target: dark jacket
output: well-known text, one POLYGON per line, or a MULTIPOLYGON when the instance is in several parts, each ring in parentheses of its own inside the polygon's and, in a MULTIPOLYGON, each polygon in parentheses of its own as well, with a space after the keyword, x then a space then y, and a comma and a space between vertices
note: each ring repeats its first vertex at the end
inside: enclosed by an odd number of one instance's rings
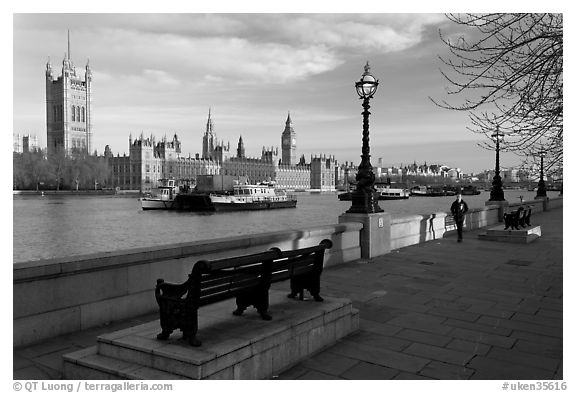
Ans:
POLYGON ((463 221, 465 215, 468 210, 468 206, 464 200, 459 201, 457 200, 452 203, 451 208, 450 210, 455 220, 463 221))

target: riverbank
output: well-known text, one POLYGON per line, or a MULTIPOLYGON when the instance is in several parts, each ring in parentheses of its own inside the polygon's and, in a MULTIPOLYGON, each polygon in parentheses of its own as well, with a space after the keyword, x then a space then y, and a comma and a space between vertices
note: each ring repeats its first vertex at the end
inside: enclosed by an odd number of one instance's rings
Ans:
POLYGON ((141 195, 139 190, 69 190, 13 190, 13 195, 44 196, 49 196, 47 195, 56 196, 107 196, 111 195, 122 196, 130 196, 132 197, 141 195))
MULTIPOLYGON (((402 248, 368 261, 356 259, 350 262, 326 268, 322 276, 322 293, 331 296, 350 298, 360 311, 360 331, 281 374, 279 379, 467 379, 546 380, 563 378, 563 289, 562 285, 563 207, 560 207, 533 215, 531 223, 541 226, 543 237, 534 242, 524 245, 477 240, 480 229, 465 232, 463 243, 458 243, 452 235, 402 248)), ((53 338, 31 346, 16 348, 14 352, 14 379, 61 379, 62 355, 95 344, 97 335, 157 319, 157 313, 146 313, 132 319, 53 338)))

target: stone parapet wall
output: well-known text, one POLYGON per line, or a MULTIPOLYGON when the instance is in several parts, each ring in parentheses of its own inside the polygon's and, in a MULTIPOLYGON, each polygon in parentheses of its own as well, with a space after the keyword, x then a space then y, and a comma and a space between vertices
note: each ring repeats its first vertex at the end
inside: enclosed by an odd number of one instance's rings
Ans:
POLYGON ((322 239, 330 239, 334 246, 325 253, 325 266, 331 266, 359 259, 361 254, 359 236, 362 225, 357 223, 347 223, 323 226, 307 230, 296 230, 244 236, 208 241, 202 241, 46 260, 14 264, 13 272, 13 346, 21 346, 59 335, 82 330, 114 321, 149 313, 157 309, 154 294, 156 279, 163 278, 169 282, 184 282, 196 261, 203 259, 210 260, 264 251, 273 247, 288 250, 317 245, 322 239))
MULTIPOLYGON (((390 240, 390 249, 392 250, 424 242, 441 238, 456 231, 456 227, 450 214, 445 212, 437 212, 437 213, 418 215, 412 215, 399 217, 391 219, 390 240)), ((470 209, 466 216, 464 230, 472 230, 484 227, 496 225, 499 223, 498 216, 498 206, 484 206, 486 207, 470 209)), ((563 198, 554 198, 542 199, 511 203, 506 207, 505 212, 515 210, 521 206, 525 207, 530 205, 533 215, 552 208, 562 207, 563 203, 563 198)))

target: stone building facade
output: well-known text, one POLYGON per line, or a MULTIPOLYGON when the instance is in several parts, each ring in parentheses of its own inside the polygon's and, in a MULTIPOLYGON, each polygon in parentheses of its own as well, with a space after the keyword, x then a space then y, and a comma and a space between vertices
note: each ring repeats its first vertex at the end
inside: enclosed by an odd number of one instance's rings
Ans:
POLYGON ((109 164, 112 169, 112 184, 120 189, 139 190, 143 192, 149 192, 160 184, 160 179, 171 178, 194 181, 198 175, 219 174, 221 169, 219 162, 213 160, 181 156, 181 144, 176 133, 170 141, 165 136, 157 143, 154 135, 145 138, 141 133, 139 138, 133 140, 131 135, 129 139, 130 151, 129 156, 109 156, 109 164))
POLYGON ((157 142, 153 135, 145 138, 142 134, 134 140, 129 138, 130 151, 129 156, 113 156, 107 146, 106 155, 112 168, 112 182, 115 187, 148 192, 159 185, 160 179, 171 178, 190 181, 194 185, 197 175, 225 175, 246 177, 250 183, 273 181, 278 187, 290 190, 301 190, 316 189, 324 191, 334 191, 339 167, 333 156, 313 156, 309 165, 302 156, 296 163, 296 138, 290 117, 288 116, 282 137, 283 141, 289 139, 289 143, 283 144, 282 160, 277 147, 263 147, 259 158, 245 157, 244 142, 240 136, 235 158, 231 156, 229 143, 225 144, 217 140, 210 110, 202 144, 202 156, 181 157, 181 142, 175 134, 170 141, 165 137, 157 142))
POLYGON ((93 152, 92 136, 93 132, 92 117, 92 72, 88 63, 86 64, 83 79, 70 58, 70 42, 68 38, 68 51, 63 60, 61 74, 55 78, 50 61, 47 62, 45 71, 46 91, 47 152, 49 156, 59 151, 63 151, 68 154, 75 150, 81 150, 89 153, 93 152))

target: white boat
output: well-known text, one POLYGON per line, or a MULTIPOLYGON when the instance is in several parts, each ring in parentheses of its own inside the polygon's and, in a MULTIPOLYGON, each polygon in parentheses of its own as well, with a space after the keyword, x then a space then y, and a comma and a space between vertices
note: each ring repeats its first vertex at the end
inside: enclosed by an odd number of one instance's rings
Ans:
POLYGON ((161 185, 158 187, 153 195, 149 197, 144 197, 140 198, 141 205, 143 210, 167 210, 176 208, 176 197, 178 194, 178 188, 174 179, 161 179, 161 185))
POLYGON ((410 195, 410 191, 404 187, 400 184, 376 183, 375 188, 378 194, 378 199, 383 200, 387 200, 408 199, 410 195))
POLYGON ((445 196, 446 194, 442 187, 436 186, 427 186, 423 185, 425 186, 417 186, 413 187, 410 191, 410 195, 413 196, 421 196, 432 197, 445 196))
POLYGON ((233 185, 233 195, 223 195, 211 194, 210 199, 213 206, 216 211, 249 210, 260 210, 267 209, 296 207, 297 199, 293 196, 287 194, 285 190, 275 188, 273 183, 261 183, 256 185, 244 184, 233 185))

